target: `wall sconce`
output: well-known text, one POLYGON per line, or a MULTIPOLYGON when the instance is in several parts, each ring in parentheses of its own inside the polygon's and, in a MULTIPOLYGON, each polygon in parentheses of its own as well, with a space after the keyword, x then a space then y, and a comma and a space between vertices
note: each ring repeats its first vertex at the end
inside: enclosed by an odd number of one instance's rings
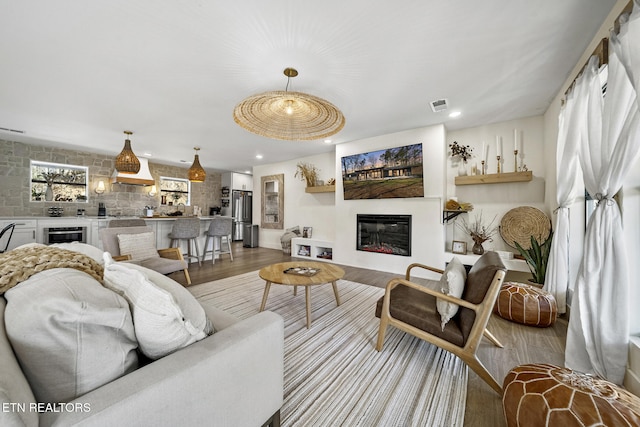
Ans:
POLYGON ((148 195, 153 197, 154 196, 157 194, 157 190, 156 185, 152 185, 150 191, 149 189, 148 195))
POLYGON ((105 191, 106 190, 105 185, 103 180, 99 180, 97 185, 95 189, 95 192, 98 194, 103 194, 105 191))

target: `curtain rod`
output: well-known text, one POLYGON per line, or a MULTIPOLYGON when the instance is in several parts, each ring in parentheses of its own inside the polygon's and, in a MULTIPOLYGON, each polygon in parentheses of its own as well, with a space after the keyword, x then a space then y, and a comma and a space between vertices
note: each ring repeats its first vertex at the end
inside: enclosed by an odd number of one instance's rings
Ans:
MULTIPOLYGON (((601 40, 578 73, 563 95, 565 96, 561 101, 561 105, 563 105, 567 96, 574 88, 577 78, 581 75, 588 63, 590 58, 595 55, 598 57, 598 63, 599 67, 608 64, 608 38, 605 37, 601 40)), ((632 12, 634 0, 630 0, 628 4, 623 9, 614 21, 613 31, 618 35, 620 28, 620 17, 625 14, 632 12)))

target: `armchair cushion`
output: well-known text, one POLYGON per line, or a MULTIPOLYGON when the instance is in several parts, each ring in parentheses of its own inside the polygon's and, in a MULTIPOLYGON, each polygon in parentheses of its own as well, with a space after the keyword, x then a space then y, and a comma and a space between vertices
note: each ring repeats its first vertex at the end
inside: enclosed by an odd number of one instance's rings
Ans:
POLYGON ((105 288, 96 280, 86 273, 71 268, 56 268, 39 273, 6 292, 7 305, 5 313, 6 331, 24 373, 38 402, 67 402, 135 370, 138 366, 137 345, 131 314, 126 301, 115 293, 105 288))
POLYGON ((117 236, 119 244, 120 255, 130 255, 132 261, 139 261, 151 258, 158 258, 159 256, 155 244, 156 239, 153 231, 135 234, 118 234, 117 236))
MULTIPOLYGON (((440 291, 445 294, 459 298, 463 295, 467 273, 464 266, 458 258, 454 257, 449 263, 441 277, 440 282, 441 286, 440 291)), ((437 309, 441 317, 441 326, 444 331, 446 323, 458 312, 459 306, 454 303, 445 301, 437 297, 436 302, 437 309)))
MULTIPOLYGON (((391 290, 389 311, 392 317, 426 332, 439 337, 456 345, 462 347, 464 344, 462 333, 456 321, 446 323, 443 329, 441 326, 441 318, 436 309, 436 298, 433 296, 407 286, 400 284, 391 290)), ((384 296, 378 300, 376 308, 376 316, 381 317, 384 296)), ((435 290, 439 285, 439 281, 428 281, 427 286, 435 290)))
POLYGON ((105 286, 123 296, 129 303, 133 317, 135 331, 141 351, 150 359, 157 359, 204 338, 213 332, 213 328, 202 307, 189 291, 176 282, 154 271, 144 270, 133 264, 115 263, 109 254, 105 252, 105 267, 104 280, 105 286))

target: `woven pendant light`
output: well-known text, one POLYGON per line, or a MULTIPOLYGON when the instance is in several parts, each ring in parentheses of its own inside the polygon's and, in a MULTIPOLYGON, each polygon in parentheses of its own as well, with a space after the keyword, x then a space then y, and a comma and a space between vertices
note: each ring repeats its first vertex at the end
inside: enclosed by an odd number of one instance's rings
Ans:
POLYGON ((140 168, 140 162, 137 157, 134 153, 131 148, 131 143, 129 137, 134 132, 128 131, 123 131, 127 136, 125 140, 125 144, 123 149, 118 155, 115 160, 115 168, 118 172, 128 174, 135 174, 139 172, 140 168))
MULTIPOLYGON (((237 124, 250 132, 267 137, 280 140, 313 140, 326 138, 340 131, 345 126, 345 119, 341 111, 331 103, 318 97, 304 93, 285 90, 267 92, 248 97, 239 103, 235 108, 233 114, 234 119, 237 124)), ((287 90, 289 85, 289 79, 298 75, 297 69, 287 68, 283 71, 287 79, 287 90)))
POLYGON ((197 153, 200 149, 199 147, 193 147, 196 152, 192 166, 188 169, 188 177, 189 181, 194 182, 204 182, 206 177, 206 173, 200 164, 199 157, 197 153))

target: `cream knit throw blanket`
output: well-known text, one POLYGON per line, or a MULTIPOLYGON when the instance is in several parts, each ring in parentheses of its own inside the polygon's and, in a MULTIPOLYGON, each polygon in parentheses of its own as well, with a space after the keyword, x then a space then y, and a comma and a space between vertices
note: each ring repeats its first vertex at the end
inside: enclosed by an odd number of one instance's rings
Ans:
POLYGON ((44 246, 28 246, 30 247, 19 248, 0 254, 0 295, 21 282, 26 280, 31 276, 42 271, 55 268, 73 268, 87 273, 102 283, 104 268, 92 258, 79 252, 54 247, 44 246))

